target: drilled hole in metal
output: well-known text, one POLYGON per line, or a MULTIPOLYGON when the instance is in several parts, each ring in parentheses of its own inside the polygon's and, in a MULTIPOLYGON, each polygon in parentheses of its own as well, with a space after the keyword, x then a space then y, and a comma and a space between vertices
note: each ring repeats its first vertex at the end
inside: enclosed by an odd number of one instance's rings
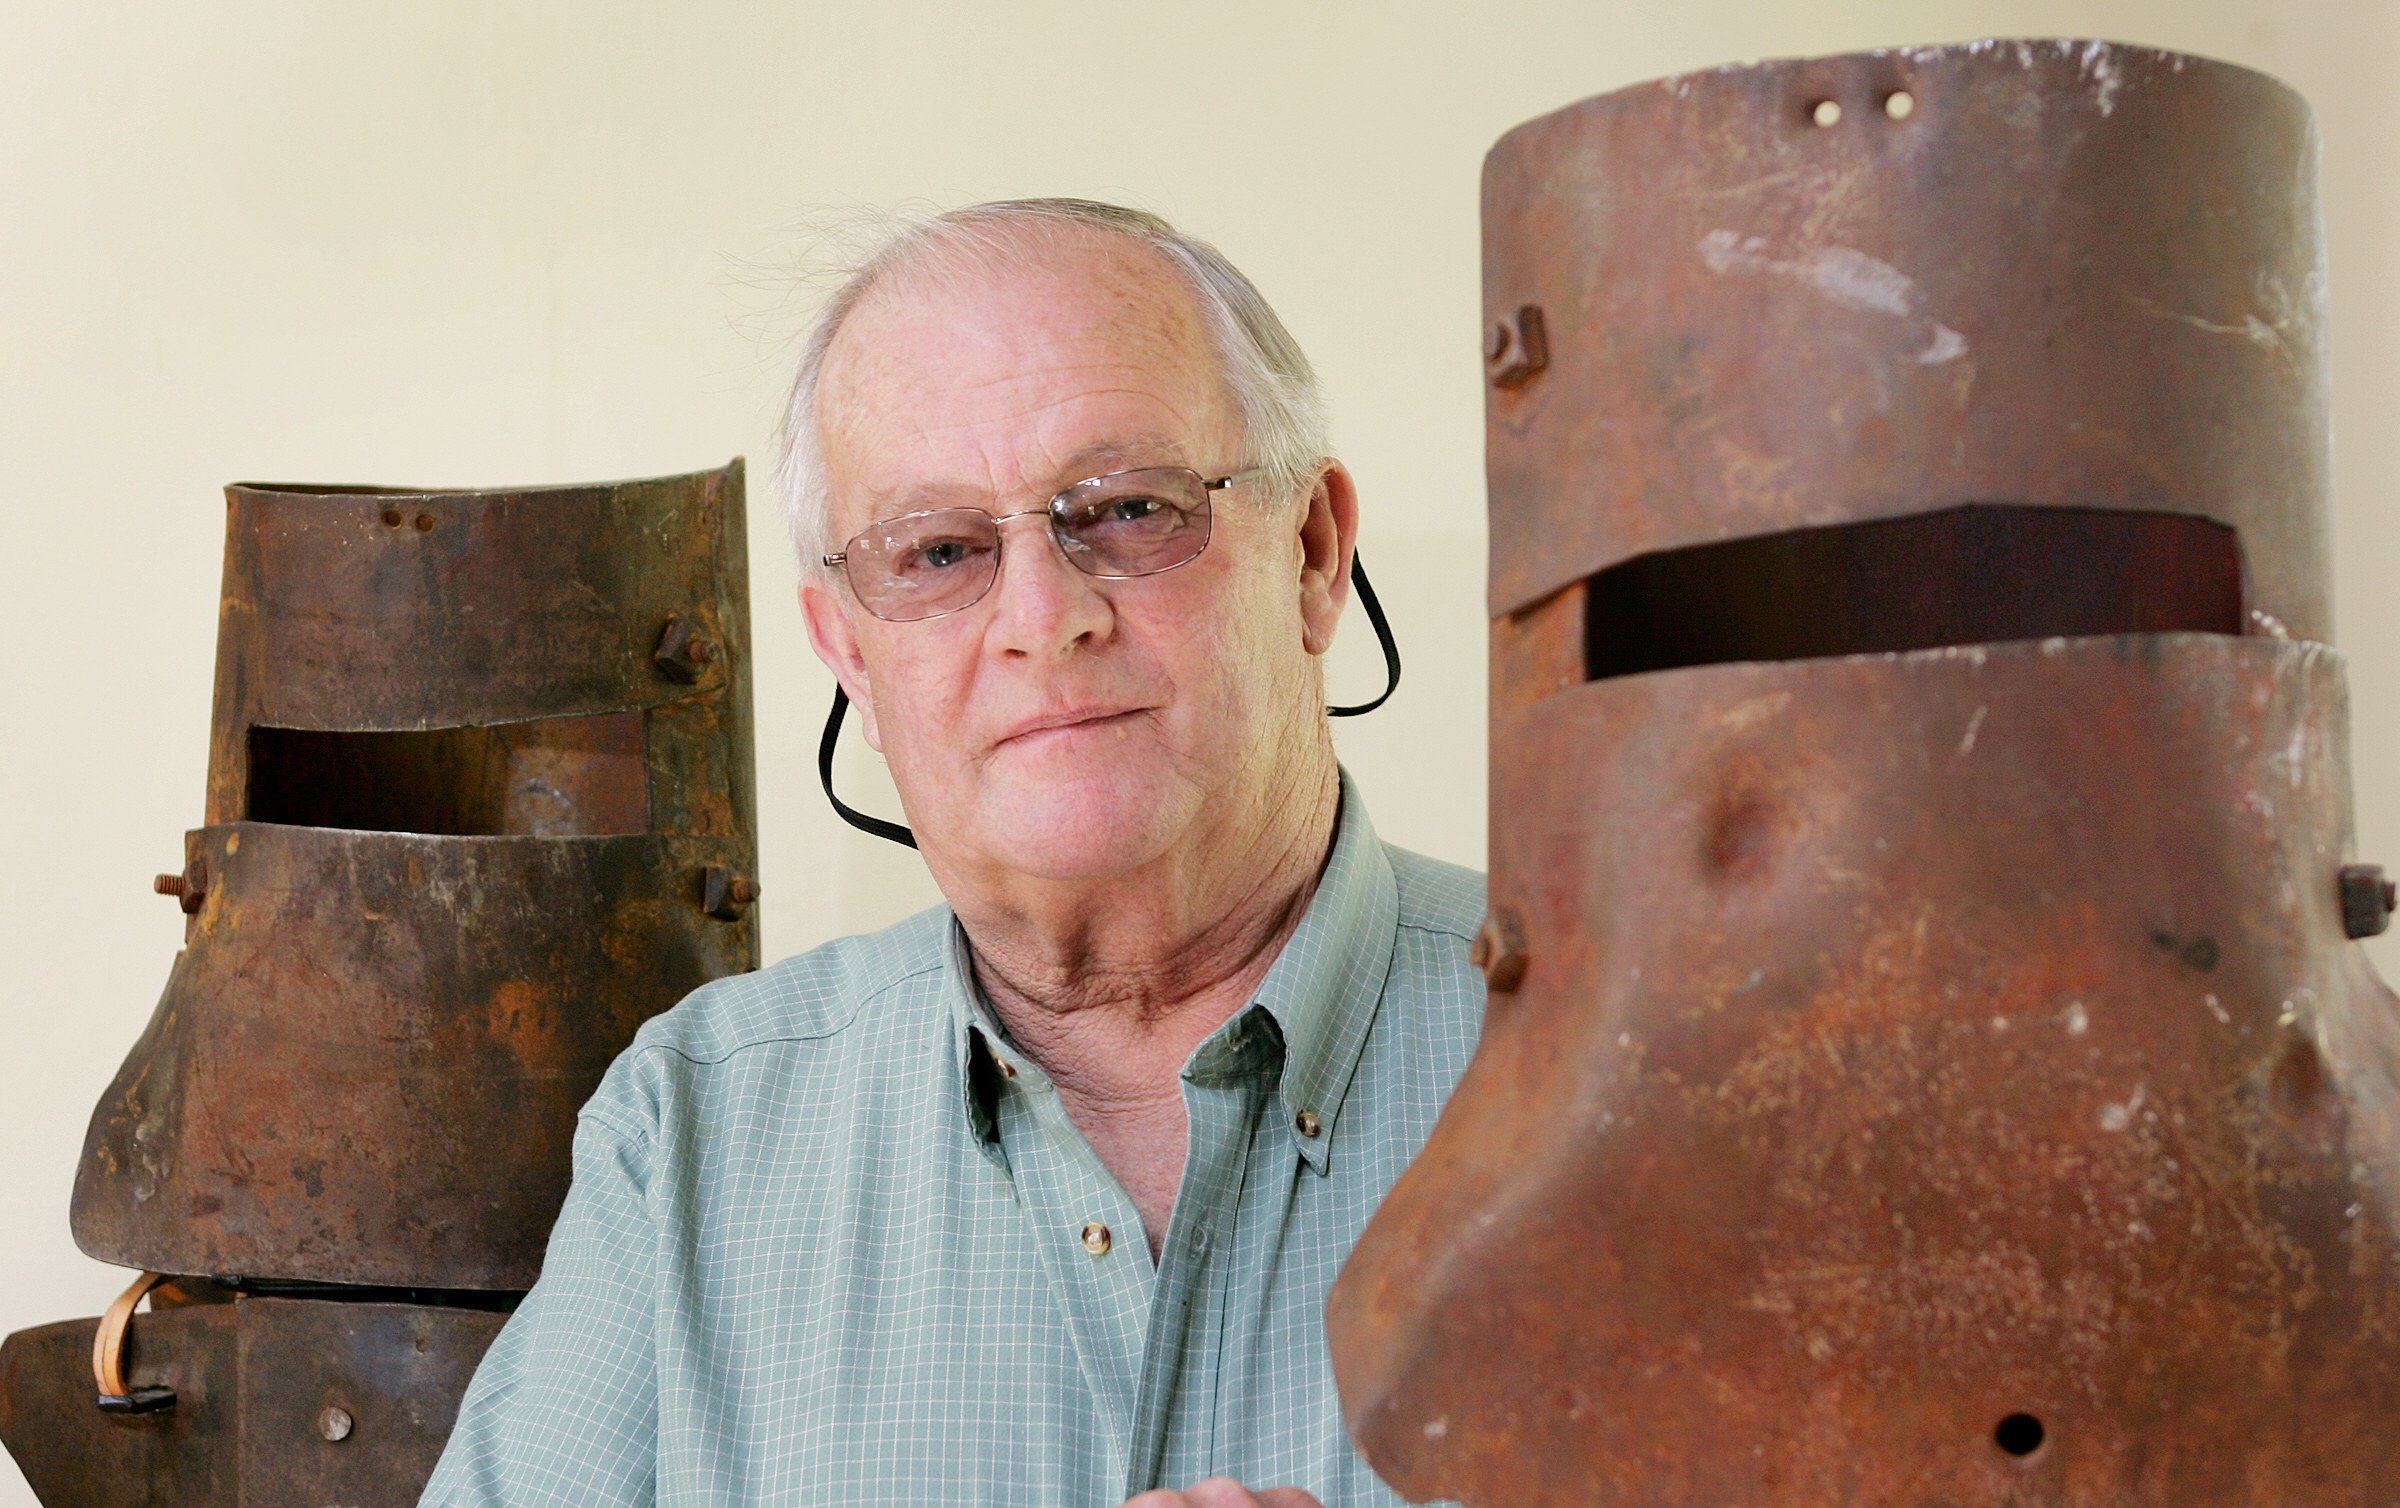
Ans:
POLYGON ((1977 503, 1898 518, 1767 534, 1639 556, 1590 576, 1586 591, 1585 664, 1587 680, 1702 664, 1791 660, 2063 637, 2184 631, 2240 634, 2246 619, 2241 554, 2234 529, 2211 520, 2180 514, 1977 503))
POLYGON ((2031 1455, 2041 1447, 2046 1437, 2045 1427, 2038 1418, 2028 1413, 2018 1412, 2003 1418, 1994 1430, 1994 1440, 2000 1449, 2012 1457, 2023 1458, 2031 1455))

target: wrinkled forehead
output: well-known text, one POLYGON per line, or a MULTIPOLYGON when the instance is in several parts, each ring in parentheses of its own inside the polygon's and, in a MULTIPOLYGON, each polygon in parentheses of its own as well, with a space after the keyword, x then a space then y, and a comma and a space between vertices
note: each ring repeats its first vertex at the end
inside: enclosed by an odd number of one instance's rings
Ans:
POLYGON ((971 253, 941 250, 883 275, 853 309, 826 352, 815 409, 835 532, 910 506, 1001 505, 1048 493, 1097 469, 1146 464, 1227 465, 1239 430, 1196 295, 1166 258, 1133 240, 1097 233, 1050 234, 1037 243, 971 253))

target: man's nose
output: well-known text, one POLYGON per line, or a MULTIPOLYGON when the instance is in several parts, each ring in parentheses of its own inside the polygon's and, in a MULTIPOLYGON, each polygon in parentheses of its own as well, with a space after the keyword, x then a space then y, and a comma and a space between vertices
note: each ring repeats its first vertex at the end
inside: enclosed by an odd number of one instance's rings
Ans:
POLYGON ((1004 543, 992 592, 995 606, 993 629, 995 647, 1002 652, 1046 659, 1086 642, 1104 637, 1113 622, 1113 609, 1092 578, 1069 563, 1051 530, 1047 513, 1027 512, 999 521, 1004 535, 1013 524, 1018 531, 1004 543))

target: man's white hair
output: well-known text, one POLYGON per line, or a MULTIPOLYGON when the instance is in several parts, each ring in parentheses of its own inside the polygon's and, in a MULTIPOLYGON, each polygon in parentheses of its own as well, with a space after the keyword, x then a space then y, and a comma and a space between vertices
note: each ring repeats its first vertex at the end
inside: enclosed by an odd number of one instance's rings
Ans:
POLYGON ((803 571, 818 568, 828 548, 829 497, 816 411, 820 377, 828 349, 849 314, 881 279, 899 269, 937 258, 964 256, 979 265, 1037 265, 1042 255, 1039 232, 1083 228, 1122 236, 1159 252, 1180 272, 1194 293, 1244 432, 1243 466, 1263 468, 1264 494, 1282 502, 1312 483, 1329 450, 1322 397, 1309 360, 1256 287, 1217 250, 1150 212, 1074 198, 1032 198, 990 202, 901 219, 846 274, 814 316, 782 420, 782 452, 772 481, 803 571))

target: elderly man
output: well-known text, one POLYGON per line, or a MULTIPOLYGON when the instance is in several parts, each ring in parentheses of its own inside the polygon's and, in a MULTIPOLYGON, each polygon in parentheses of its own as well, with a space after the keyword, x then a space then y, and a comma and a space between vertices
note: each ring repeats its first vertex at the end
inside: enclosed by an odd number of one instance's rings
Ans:
POLYGON ((1473 1048, 1484 995, 1466 954, 1483 905, 1479 877, 1381 844, 1330 743, 1321 665, 1345 602, 1358 513, 1352 478, 1327 452, 1310 367, 1254 287, 1217 254, 1149 215, 1080 201, 1016 201, 947 213, 895 237, 826 306, 795 383, 781 483, 804 562, 801 601, 811 636, 884 756, 946 907, 705 989, 644 1029, 582 1112, 573 1182, 540 1279, 481 1367, 426 1502, 535 1504, 726 1503, 1343 1505, 1396 1502, 1347 1443, 1322 1329, 1325 1295, 1365 1221, 1420 1145, 1473 1048))

